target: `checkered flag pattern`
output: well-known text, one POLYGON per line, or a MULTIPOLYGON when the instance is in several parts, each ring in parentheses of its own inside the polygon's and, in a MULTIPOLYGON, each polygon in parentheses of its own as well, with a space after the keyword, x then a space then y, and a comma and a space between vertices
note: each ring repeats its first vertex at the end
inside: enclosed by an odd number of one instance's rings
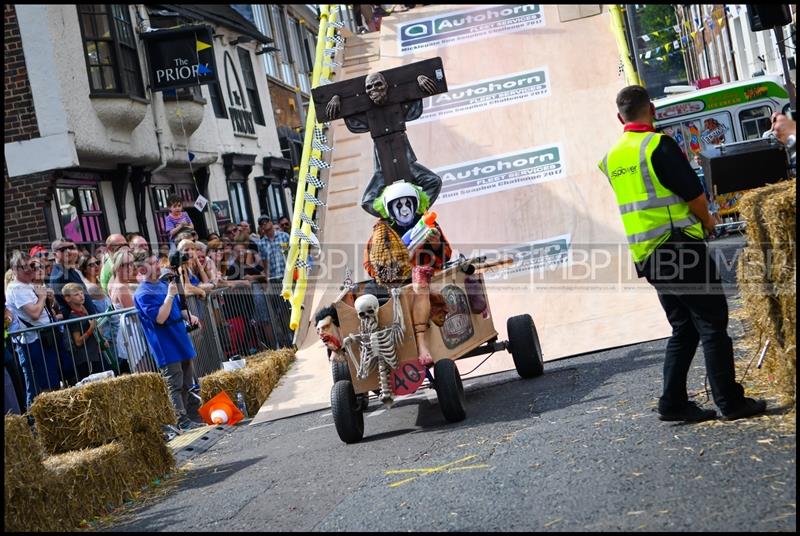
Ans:
POLYGON ((319 241, 313 233, 310 233, 310 237, 304 233, 299 229, 294 230, 293 235, 297 237, 301 240, 303 240, 316 247, 320 247, 319 241))
POLYGON ((305 192, 304 196, 304 200, 313 204, 317 206, 325 206, 325 203, 324 203, 311 194, 305 192))
POLYGON ((309 174, 306 175, 306 182, 318 188, 323 188, 326 184, 323 182, 317 177, 309 173, 309 174))
POLYGON ((341 64, 337 62, 333 61, 325 61, 324 63, 323 61, 323 66, 334 68, 342 66, 341 65, 341 64))
POLYGON ((345 42, 345 38, 340 35, 336 34, 331 37, 328 39, 332 39, 335 42, 340 45, 343 45, 345 42))
POLYGON ((326 169, 332 167, 328 163, 321 160, 315 157, 311 157, 309 161, 309 166, 314 167, 318 169, 326 169))
POLYGON ((328 48, 324 49, 324 54, 332 57, 335 56, 338 51, 342 49, 342 47, 340 46, 336 46, 328 48))
POLYGON ((308 262, 301 260, 298 259, 295 264, 295 267, 299 268, 303 268, 307 269, 311 268, 311 266, 308 262))
POLYGON ((329 26, 331 26, 335 28, 340 28, 344 27, 344 22, 340 20, 336 20, 338 21, 330 22, 329 21, 329 26))
POLYGON ((301 213, 301 220, 306 223, 310 225, 313 230, 318 231, 319 229, 318 225, 314 222, 312 218, 303 213, 302 215, 301 213))
POLYGON ((316 127, 315 127, 313 132, 313 136, 314 140, 319 142, 323 144, 327 144, 327 139, 325 135, 320 128, 316 127))
POLYGON ((332 150, 332 149, 323 142, 320 142, 313 138, 312 142, 312 146, 313 148, 323 152, 328 152, 332 150))

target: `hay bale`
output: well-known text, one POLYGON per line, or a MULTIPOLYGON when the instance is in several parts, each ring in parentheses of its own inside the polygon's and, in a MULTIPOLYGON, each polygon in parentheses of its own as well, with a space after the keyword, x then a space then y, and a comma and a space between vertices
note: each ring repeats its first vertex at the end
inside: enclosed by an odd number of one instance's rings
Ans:
POLYGON ((201 385, 200 395, 204 402, 209 400, 224 390, 235 401, 236 393, 241 391, 245 399, 248 415, 255 415, 294 359, 295 353, 293 349, 282 349, 280 350, 263 352, 246 358, 246 364, 245 368, 228 371, 221 370, 207 375, 200 379, 201 385))
POLYGON ((115 441, 97 448, 85 449, 52 456, 45 460, 44 464, 53 481, 57 483, 53 496, 61 503, 60 507, 49 515, 56 514, 63 526, 76 527, 83 521, 108 512, 119 506, 152 480, 169 472, 174 466, 174 458, 159 434, 152 431, 133 433, 123 441, 115 441))
POLYGON ((52 483, 45 476, 42 450, 32 433, 26 417, 6 415, 4 425, 4 530, 11 532, 36 530, 41 531, 64 530, 55 519, 35 514, 46 509, 49 505, 48 496, 52 489, 52 483))
POLYGON ((743 307, 748 321, 752 328, 750 346, 761 349, 768 339, 770 343, 762 371, 768 375, 780 393, 796 405, 796 180, 782 182, 752 191, 745 195, 740 202, 740 211, 747 224, 748 243, 739 260, 738 271, 738 284, 743 300, 743 307))
POLYGON ((97 447, 136 432, 147 431, 158 431, 163 424, 174 424, 177 420, 169 397, 165 380, 159 373, 143 373, 122 376, 67 389, 39 394, 30 409, 35 419, 42 447, 50 454, 55 454, 87 448, 97 447))
MULTIPOLYGON (((7 457, 5 486, 6 494, 5 527, 9 531, 65 531, 74 529, 84 521, 105 513, 119 506, 155 478, 161 477, 175 468, 174 456, 158 432, 148 431, 130 434, 125 440, 112 442, 103 446, 55 455, 35 462, 36 472, 22 481, 13 471, 10 480, 7 457)), ((21 431, 14 423, 12 437, 22 437, 21 431)), ((31 446, 41 454, 40 449, 34 440, 31 446)), ((8 446, 9 426, 6 427, 6 441, 8 446)), ((23 442, 15 440, 14 445, 19 446, 23 442)))

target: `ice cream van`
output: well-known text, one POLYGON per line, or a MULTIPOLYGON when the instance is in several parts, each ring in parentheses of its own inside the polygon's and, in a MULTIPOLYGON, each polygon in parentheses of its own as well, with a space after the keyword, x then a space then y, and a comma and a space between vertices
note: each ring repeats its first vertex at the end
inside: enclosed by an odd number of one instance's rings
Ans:
MULTIPOLYGON (((771 116, 776 111, 787 113, 790 107, 789 95, 779 76, 762 76, 747 80, 717 85, 703 89, 686 92, 653 101, 656 109, 655 128, 675 139, 694 168, 700 168, 695 158, 701 151, 723 143, 727 144, 761 138, 763 134, 771 128, 771 116)), ((732 192, 715 199, 721 216, 735 212, 735 205, 742 193, 732 192)))

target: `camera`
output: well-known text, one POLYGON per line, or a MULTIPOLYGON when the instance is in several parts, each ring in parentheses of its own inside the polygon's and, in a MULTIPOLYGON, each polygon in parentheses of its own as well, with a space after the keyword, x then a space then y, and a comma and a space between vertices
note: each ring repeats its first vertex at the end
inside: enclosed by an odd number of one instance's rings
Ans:
POLYGON ((195 325, 192 325, 190 321, 184 319, 184 322, 187 332, 191 332, 197 329, 199 329, 200 325, 199 324, 195 325))
POLYGON ((190 258, 188 254, 180 251, 175 251, 169 256, 170 266, 174 269, 178 268, 185 263, 189 262, 190 258))

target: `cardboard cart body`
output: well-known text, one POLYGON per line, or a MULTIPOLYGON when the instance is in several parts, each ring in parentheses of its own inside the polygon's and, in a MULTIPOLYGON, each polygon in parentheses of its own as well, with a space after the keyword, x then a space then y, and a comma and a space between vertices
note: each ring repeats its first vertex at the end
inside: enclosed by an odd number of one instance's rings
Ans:
MULTIPOLYGON (((488 301, 484 311, 472 311, 465 282, 468 276, 474 279, 468 290, 475 293, 479 287, 485 299, 484 271, 511 261, 489 263, 473 260, 449 267, 434 275, 430 283, 431 293, 441 293, 447 303, 448 313, 441 328, 432 322, 425 335, 434 362, 431 386, 435 388, 442 413, 447 421, 456 422, 465 419, 465 396, 459 372, 453 360, 503 350, 511 351, 518 374, 524 378, 541 375, 543 371, 542 354, 532 317, 526 314, 508 318, 509 341, 498 341, 488 301)), ((369 393, 380 388, 377 366, 366 379, 360 379, 349 358, 347 363, 332 362, 332 370, 334 383, 331 394, 331 407, 337 431, 343 442, 352 443, 362 440, 364 431, 364 410, 367 406, 369 393)), ((416 367, 403 365, 416 363, 418 355, 411 314, 414 294, 411 283, 400 288, 399 296, 406 328, 402 341, 396 348, 398 360, 395 376, 402 378, 406 371, 410 375, 418 374, 416 367)), ((334 304, 337 312, 342 337, 359 332, 361 323, 354 307, 355 300, 363 294, 364 281, 341 293, 334 304)), ((380 329, 389 325, 393 322, 394 297, 390 298, 379 307, 378 318, 380 329)), ((360 361, 359 349, 354 344, 353 352, 360 361)), ((419 378, 407 378, 411 384, 419 378)))

